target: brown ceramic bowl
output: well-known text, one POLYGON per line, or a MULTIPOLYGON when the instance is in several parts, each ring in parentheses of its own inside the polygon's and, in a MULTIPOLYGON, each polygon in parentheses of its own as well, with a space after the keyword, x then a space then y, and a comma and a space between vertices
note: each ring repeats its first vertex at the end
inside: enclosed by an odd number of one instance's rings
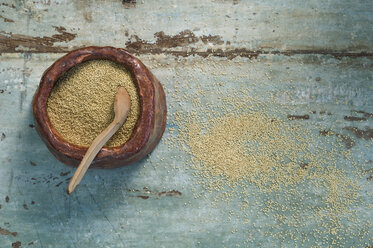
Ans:
POLYGON ((110 47, 92 47, 76 49, 59 59, 50 67, 45 72, 42 77, 41 81, 33 99, 33 112, 35 120, 35 126, 38 133, 54 156, 61 161, 66 164, 74 167, 78 166, 88 148, 69 143, 62 138, 51 124, 47 111, 47 101, 53 87, 61 76, 74 66, 86 61, 100 59, 107 59, 122 65, 131 73, 137 86, 138 90, 140 105, 140 115, 130 138, 126 143, 119 147, 108 148, 106 147, 102 148, 92 163, 91 167, 102 168, 112 168, 124 166, 137 161, 141 159, 153 150, 161 138, 166 126, 166 114, 167 112, 165 94, 161 85, 155 77, 140 60, 136 58, 123 49, 110 47))

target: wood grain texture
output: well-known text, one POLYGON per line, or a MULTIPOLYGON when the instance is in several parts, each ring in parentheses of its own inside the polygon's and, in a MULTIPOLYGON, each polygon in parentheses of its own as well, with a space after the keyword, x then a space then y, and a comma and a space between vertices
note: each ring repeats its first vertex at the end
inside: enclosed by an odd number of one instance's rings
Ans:
POLYGON ((72 3, 55 1, 19 2, 12 7, 12 3, 0 6, 1 10, 5 11, 4 17, 18 20, 13 23, 7 23, 0 34, 0 52, 68 52, 75 48, 89 45, 125 47, 132 52, 156 54, 168 54, 178 56, 196 55, 205 56, 212 55, 226 57, 246 56, 250 57, 265 53, 277 53, 286 55, 305 54, 322 54, 340 57, 351 56, 363 56, 372 57, 372 29, 371 24, 373 20, 371 13, 373 6, 371 1, 352 2, 347 0, 322 2, 318 1, 304 2, 285 0, 275 3, 269 0, 261 1, 215 1, 211 0, 199 1, 167 1, 160 5, 157 1, 136 2, 133 8, 126 8, 127 4, 114 0, 106 0, 100 4, 88 1, 79 1, 72 3), (139 19, 138 16, 147 16, 139 19))
MULTIPOLYGON (((175 128, 173 113, 193 110, 193 105, 179 103, 174 99, 194 96, 196 87, 210 90, 206 97, 200 101, 202 105, 215 103, 218 90, 214 85, 223 84, 226 90, 250 89, 251 94, 263 102, 269 102, 269 95, 274 97, 276 106, 283 106, 293 110, 278 117, 290 123, 298 122, 304 128, 316 129, 319 136, 316 141, 322 143, 338 134, 354 141, 341 145, 341 151, 349 151, 361 168, 358 178, 351 171, 351 164, 341 156, 338 166, 359 183, 362 201, 368 204, 354 207, 354 216, 364 222, 373 219, 372 171, 373 163, 372 145, 373 109, 373 66, 371 56, 373 45, 373 1, 348 1, 342 0, 320 1, 267 0, 259 1, 228 0, 168 1, 139 0, 130 4, 113 1, 74 1, 69 3, 62 1, 7 1, 0 6, 1 16, 15 22, 0 22, 1 39, 0 72, 0 133, 4 133, 4 139, 0 141, 0 228, 18 235, 0 235, 0 247, 9 247, 19 240, 23 246, 42 247, 231 247, 237 244, 245 248, 245 241, 252 236, 256 241, 246 243, 248 247, 300 247, 297 240, 305 240, 304 247, 319 246, 333 246, 325 237, 299 236, 283 239, 268 235, 269 231, 276 232, 274 216, 261 212, 258 205, 241 214, 239 208, 242 199, 234 199, 230 202, 214 201, 217 193, 204 191, 196 182, 192 171, 187 165, 190 158, 178 147, 168 148, 167 140, 175 135, 170 130, 175 128), (82 190, 68 198, 64 190, 74 170, 57 161, 44 145, 34 129, 31 101, 43 73, 54 61, 75 48, 88 45, 107 45, 133 49, 141 60, 162 83, 166 92, 170 115, 162 141, 149 156, 131 166, 112 170, 89 170, 80 186, 82 190), (18 37, 12 44, 12 35, 42 38, 62 34, 54 27, 65 27, 64 32, 75 35, 72 40, 52 40, 50 45, 20 45, 18 37), (289 120, 288 116, 309 116, 309 118, 289 120), (241 217, 230 214, 232 210, 241 217)), ((350 233, 344 246, 368 247, 373 245, 372 239, 359 237, 363 230, 368 230, 369 237, 373 237, 371 225, 352 225, 346 217, 339 221, 350 233)), ((310 229, 321 228, 312 221, 303 222, 305 232, 310 229)), ((250 199, 264 205, 268 198, 250 199)), ((276 116, 270 106, 265 111, 276 116)))
MULTIPOLYGON (((179 247, 197 246, 197 242, 206 247, 241 243, 246 239, 247 231, 263 241, 254 243, 266 247, 278 245, 279 239, 266 237, 258 228, 265 231, 271 219, 256 209, 246 214, 254 221, 256 229, 252 224, 245 224, 241 218, 234 219, 234 223, 228 221, 229 211, 237 209, 239 201, 211 203, 216 193, 204 193, 203 197, 195 199, 194 194, 202 190, 194 182, 193 172, 187 166, 188 157, 177 147, 169 150, 166 140, 175 136, 168 130, 175 127, 172 123, 174 119, 171 115, 162 141, 149 157, 131 166, 113 170, 89 170, 78 191, 69 198, 65 197, 65 188, 74 170, 55 160, 34 130, 31 104, 32 96, 45 69, 62 54, 33 54, 24 67, 24 55, 3 55, 0 70, 4 69, 0 86, 4 91, 0 96, 0 113, 1 131, 7 136, 0 144, 1 148, 0 157, 2 164, 0 168, 0 216, 5 224, 1 228, 18 233, 17 238, 10 236, 0 236, 1 241, 8 246, 18 240, 25 243, 34 241, 36 247, 45 247, 49 245, 65 247, 106 245, 116 247, 124 247, 128 244, 140 247, 152 247, 156 246, 179 247), (25 68, 31 72, 27 79, 25 88, 21 88, 21 82, 25 68), (20 110, 21 94, 25 90, 26 96, 20 110), (238 228, 238 232, 232 233, 233 228, 238 228), (174 190, 181 193, 166 193, 174 190), (28 210, 24 209, 23 204, 27 204, 28 210)), ((356 144, 350 149, 354 157, 359 158, 367 168, 371 168, 369 161, 373 161, 371 150, 372 141, 366 140, 360 131, 366 131, 365 126, 373 127, 372 117, 363 122, 352 122, 344 119, 345 116, 365 116, 360 110, 370 114, 373 104, 371 82, 373 78, 371 61, 359 58, 345 59, 341 61, 333 58, 323 57, 296 56, 292 57, 266 56, 252 62, 244 58, 232 61, 213 58, 185 58, 175 62, 174 58, 149 55, 139 57, 162 82, 168 96, 169 112, 190 111, 192 106, 178 104, 172 96, 192 96, 194 87, 210 87, 223 81, 227 88, 236 89, 246 87, 263 102, 268 101, 268 95, 276 94, 276 104, 294 108, 288 115, 309 115, 309 120, 288 120, 292 122, 297 121, 305 128, 319 126, 322 131, 334 126, 334 131, 354 140, 356 144), (189 89, 177 92, 175 85, 189 89), (227 76, 220 73, 222 68, 230 72, 227 76), (350 126, 358 129, 344 129, 350 126)), ((365 202, 372 202, 370 172, 363 171, 359 181, 365 202)), ((371 217, 371 209, 362 206, 357 213, 358 218, 364 220, 371 217)), ((215 101, 214 90, 200 104, 210 104, 215 101)), ((350 230, 357 236, 349 244, 361 242, 358 235, 360 226, 350 230)), ((347 170, 351 167, 348 161, 340 160, 339 166, 347 170)), ((293 240, 285 240, 282 244, 291 246, 293 240)), ((317 142, 321 142, 328 137, 321 135, 317 142)))

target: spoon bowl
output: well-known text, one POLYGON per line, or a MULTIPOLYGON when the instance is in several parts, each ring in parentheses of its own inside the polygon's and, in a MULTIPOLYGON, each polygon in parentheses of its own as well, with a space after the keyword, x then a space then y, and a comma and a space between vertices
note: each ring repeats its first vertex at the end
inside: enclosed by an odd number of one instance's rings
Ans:
POLYGON ((127 117, 130 110, 131 104, 131 100, 129 95, 125 87, 119 87, 119 88, 116 94, 114 104, 114 111, 115 117, 114 115, 114 120, 123 121, 121 124, 123 124, 125 121, 127 117))

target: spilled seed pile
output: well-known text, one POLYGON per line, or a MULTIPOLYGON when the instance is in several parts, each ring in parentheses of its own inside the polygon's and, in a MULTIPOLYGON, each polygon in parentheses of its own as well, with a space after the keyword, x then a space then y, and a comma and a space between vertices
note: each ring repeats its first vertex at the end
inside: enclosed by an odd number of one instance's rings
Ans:
POLYGON ((111 139, 107 142, 105 146, 110 147, 115 147, 124 144, 130 137, 138 118, 140 109, 137 89, 130 73, 121 66, 111 61, 105 60, 93 60, 81 64, 71 69, 60 79, 52 90, 47 105, 47 109, 50 120, 53 126, 62 137, 69 142, 75 144, 82 146, 89 146, 92 142, 112 121, 114 117, 113 105, 116 92, 120 86, 124 86, 128 92, 131 98, 131 108, 129 114, 125 123, 111 139))
MULTIPOLYGON (((249 246, 256 245, 269 237, 285 245, 310 246, 317 247, 324 246, 343 247, 351 245, 357 240, 371 240, 372 220, 357 218, 360 207, 367 209, 371 208, 363 199, 359 179, 365 180, 360 162, 352 159, 351 152, 340 135, 320 135, 321 126, 316 123, 311 125, 290 117, 289 113, 294 113, 294 108, 278 104, 279 100, 276 92, 267 92, 264 97, 252 92, 257 87, 276 87, 268 77, 267 86, 265 81, 257 85, 251 82, 240 88, 235 82, 223 83, 175 83, 168 92, 173 106, 180 106, 181 110, 171 114, 171 119, 168 137, 165 141, 170 150, 181 148, 189 158, 189 165, 195 177, 195 198, 212 194, 212 207, 223 208, 222 202, 235 207, 229 211, 228 221, 243 223, 232 230, 232 234, 240 233, 247 237, 244 245, 249 246), (257 208, 262 216, 253 217, 253 212, 257 208), (193 92, 193 97, 186 96, 183 92, 193 92), (236 201, 240 202, 240 207, 235 206, 236 201), (267 218, 262 223, 257 220, 267 218), (225 85, 237 85, 230 88, 225 85), (346 160, 349 166, 345 166, 346 160)), ((357 247, 365 247, 370 242, 362 241, 357 247)), ((209 66, 214 67, 220 63, 210 62, 209 66)), ((291 97, 294 92, 285 93, 291 97)), ((312 115, 312 110, 305 114, 312 115)), ((240 80, 233 76, 233 80, 240 80)))

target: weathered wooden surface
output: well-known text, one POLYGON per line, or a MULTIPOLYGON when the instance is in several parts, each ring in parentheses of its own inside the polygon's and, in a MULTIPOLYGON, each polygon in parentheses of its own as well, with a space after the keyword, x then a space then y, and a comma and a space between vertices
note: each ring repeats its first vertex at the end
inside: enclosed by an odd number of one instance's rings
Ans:
MULTIPOLYGON (((211 204, 214 193, 208 193, 203 197, 195 198, 192 172, 186 166, 187 157, 177 148, 170 150, 162 141, 149 158, 129 167, 112 170, 89 170, 78 191, 69 197, 64 191, 73 170, 58 162, 48 151, 34 130, 31 106, 31 99, 44 70, 66 52, 74 48, 89 45, 108 45, 126 48, 139 56, 163 84, 167 94, 169 113, 191 110, 189 105, 178 105, 170 95, 189 96, 194 92, 187 85, 202 87, 225 81, 228 88, 249 87, 259 100, 266 102, 269 93, 274 96, 278 104, 294 108, 293 114, 310 116, 309 120, 299 121, 305 126, 332 127, 355 141, 350 150, 355 158, 366 163, 362 168, 371 168, 373 159, 371 133, 373 124, 373 74, 373 1, 241 1, 237 0, 171 1, 73 1, 5 1, 0 4, 0 206, 0 247, 10 247, 19 245, 34 247, 207 247, 260 246, 267 247, 300 245, 294 239, 280 240, 265 234, 271 219, 256 209, 251 209, 248 216, 255 221, 248 224, 239 218, 229 221, 229 211, 236 206, 236 202, 211 204), (359 133, 345 127, 356 127, 365 132, 359 133), (186 90, 176 91, 174 85, 184 86, 186 90), (247 236, 254 237, 255 241, 247 243, 247 236), (183 159, 174 159, 181 154, 183 159)), ((371 172, 365 171, 359 181, 364 200, 367 204, 357 209, 357 219, 373 220, 373 204, 371 172)), ((343 224, 352 231, 352 236, 345 242, 346 246, 365 247, 372 246, 372 226, 350 226, 348 221, 343 224), (368 237, 361 237, 359 233, 368 227, 368 237)), ((327 242, 311 240, 305 246, 327 246, 327 242)), ((212 93, 203 103, 210 103, 215 99, 212 93)), ((349 163, 341 160, 341 167, 348 169, 349 163)), ((166 128, 164 142, 171 135, 166 128)))

